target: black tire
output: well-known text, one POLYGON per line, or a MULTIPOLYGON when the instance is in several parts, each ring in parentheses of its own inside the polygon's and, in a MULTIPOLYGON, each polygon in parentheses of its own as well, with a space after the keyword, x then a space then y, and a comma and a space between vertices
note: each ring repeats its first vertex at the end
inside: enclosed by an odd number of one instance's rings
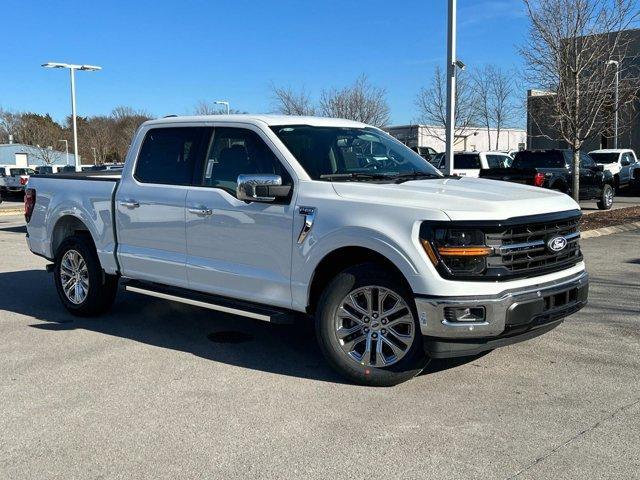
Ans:
POLYGON ((319 300, 316 310, 316 335, 321 350, 330 365, 342 375, 351 381, 362 385, 386 387, 397 385, 418 375, 426 366, 429 360, 424 351, 417 314, 412 294, 401 279, 375 264, 369 263, 349 268, 338 274, 325 288, 319 300), (347 295, 357 289, 371 285, 379 286, 389 290, 404 300, 413 318, 414 338, 401 359, 387 367, 363 366, 343 351, 336 336, 334 316, 347 295))
POLYGON ((67 310, 74 315, 86 317, 99 315, 109 310, 115 299, 118 287, 118 276, 105 274, 102 269, 93 243, 90 237, 82 235, 77 235, 65 239, 57 250, 55 258, 54 278, 59 297, 67 310), (87 267, 88 291, 84 300, 79 303, 72 302, 64 291, 62 283, 61 269, 62 259, 71 250, 77 252, 83 259, 87 267))
POLYGON ((608 184, 604 184, 602 192, 597 202, 597 207, 601 210, 609 210, 613 206, 614 196, 614 190, 612 186, 608 184))

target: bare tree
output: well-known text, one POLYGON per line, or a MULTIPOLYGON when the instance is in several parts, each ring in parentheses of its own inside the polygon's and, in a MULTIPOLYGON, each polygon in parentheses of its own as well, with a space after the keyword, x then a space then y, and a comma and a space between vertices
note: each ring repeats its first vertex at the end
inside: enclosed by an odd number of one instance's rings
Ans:
POLYGON ((352 85, 339 89, 333 88, 321 91, 320 102, 320 109, 323 116, 343 118, 370 124, 375 126, 382 127, 388 124, 390 116, 390 110, 386 98, 386 90, 370 84, 365 74, 361 75, 352 85))
POLYGON ((117 137, 114 118, 105 116, 96 116, 88 119, 84 122, 82 136, 86 136, 86 144, 95 156, 95 160, 97 164, 103 164, 109 160, 116 148, 115 143, 117 137))
POLYGON ((602 118, 608 110, 620 108, 613 104, 614 72, 607 64, 609 60, 620 60, 626 56, 627 45, 623 33, 638 16, 636 0, 524 0, 530 24, 528 40, 521 50, 527 68, 526 75, 534 88, 549 92, 545 100, 548 113, 545 117, 573 151, 573 170, 572 195, 577 201, 579 193, 579 165, 580 151, 585 141, 603 129, 602 118))
POLYGON ((152 118, 145 110, 136 110, 127 106, 118 106, 112 110, 111 117, 115 121, 114 138, 114 150, 115 158, 120 161, 124 160, 130 144, 135 133, 142 123, 152 118))
POLYGON ((20 122, 21 115, 10 111, 4 110, 0 107, 0 143, 6 143, 9 141, 10 135, 15 135, 17 129, 20 122))
POLYGON ((311 116, 316 115, 316 108, 313 104, 310 94, 303 88, 299 91, 296 92, 289 87, 278 87, 272 85, 272 89, 275 111, 285 115, 290 115, 311 116))
POLYGON ((492 65, 488 65, 475 72, 472 76, 472 86, 474 93, 475 115, 487 130, 488 143, 491 147, 491 132, 492 128, 496 130, 495 141, 495 150, 499 150, 499 141, 501 130, 514 118, 517 108, 514 97, 515 84, 514 75, 492 65))
MULTIPOLYGON (((419 122, 425 125, 427 134, 445 143, 446 119, 446 104, 447 82, 445 74, 440 68, 436 67, 431 83, 428 87, 423 87, 418 94, 415 103, 418 109, 419 122)), ((459 71, 457 78, 457 85, 455 99, 455 115, 454 138, 465 137, 474 129, 476 118, 475 94, 471 80, 466 71, 459 71)))
POLYGON ((58 139, 62 138, 62 126, 53 120, 49 114, 43 115, 32 113, 21 113, 14 126, 17 141, 32 146, 32 150, 35 157, 41 160, 44 165, 51 165, 55 161, 57 154, 53 147, 57 144, 58 139))

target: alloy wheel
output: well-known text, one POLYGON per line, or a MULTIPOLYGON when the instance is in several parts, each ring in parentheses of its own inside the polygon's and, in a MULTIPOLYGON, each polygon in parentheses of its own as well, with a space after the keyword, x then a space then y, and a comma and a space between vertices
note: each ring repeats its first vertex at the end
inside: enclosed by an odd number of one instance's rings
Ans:
POLYGON ((361 365, 373 367, 388 367, 398 362, 407 354, 415 338, 415 325, 412 312, 400 295, 389 289, 379 286, 366 286, 352 291, 343 299, 334 316, 335 335, 342 350, 349 358, 361 365))
POLYGON ((60 277, 62 288, 67 299, 72 303, 76 305, 83 303, 87 296, 89 289, 89 278, 88 269, 85 260, 78 251, 72 249, 65 252, 60 265, 60 277))

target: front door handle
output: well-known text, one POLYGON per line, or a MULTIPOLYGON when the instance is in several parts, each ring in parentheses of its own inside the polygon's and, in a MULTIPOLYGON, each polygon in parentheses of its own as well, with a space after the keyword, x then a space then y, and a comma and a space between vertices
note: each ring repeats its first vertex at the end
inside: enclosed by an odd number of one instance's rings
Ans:
POLYGON ((200 216, 209 216, 213 213, 212 209, 207 208, 203 206, 199 206, 197 207, 192 207, 187 209, 189 213, 191 213, 200 216))
POLYGON ((139 202, 138 202, 134 200, 124 200, 126 201, 121 201, 120 204, 121 205, 127 208, 134 209, 132 208, 137 208, 140 206, 139 202))

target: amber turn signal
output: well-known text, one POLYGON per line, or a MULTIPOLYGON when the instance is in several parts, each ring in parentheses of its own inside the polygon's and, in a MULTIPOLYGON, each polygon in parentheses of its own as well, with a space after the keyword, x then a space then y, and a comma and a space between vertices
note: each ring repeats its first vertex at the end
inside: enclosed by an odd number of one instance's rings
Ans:
POLYGON ((434 251, 429 241, 422 239, 421 238, 421 243, 427 255, 435 267, 439 264, 437 256, 434 251))
POLYGON ((438 253, 444 257, 448 256, 463 257, 478 257, 487 256, 491 254, 493 250, 489 247, 481 246, 471 246, 467 247, 438 247, 438 253))

